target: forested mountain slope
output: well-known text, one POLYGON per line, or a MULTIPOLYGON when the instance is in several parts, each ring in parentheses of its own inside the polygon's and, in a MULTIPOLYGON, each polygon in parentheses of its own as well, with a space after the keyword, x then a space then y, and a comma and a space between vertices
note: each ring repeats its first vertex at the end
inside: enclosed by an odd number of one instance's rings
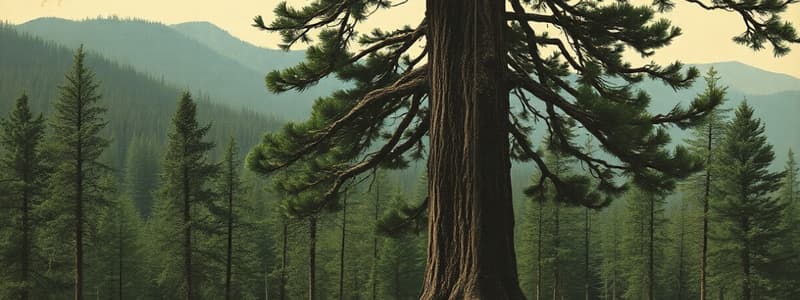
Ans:
MULTIPOLYGON (((88 64, 95 73, 103 95, 102 105, 107 107, 108 134, 112 141, 111 148, 107 153, 116 167, 121 167, 130 141, 136 136, 145 137, 158 147, 164 144, 171 115, 175 109, 181 89, 141 73, 128 66, 123 66, 93 53, 93 48, 85 46, 90 53, 87 58, 88 64)), ((0 27, 0 114, 5 115, 13 105, 13 101, 23 92, 28 94, 33 108, 48 115, 58 94, 57 86, 64 83, 64 73, 69 69, 74 50, 21 33, 6 25, 0 27)), ((231 134, 238 139, 243 152, 258 141, 264 132, 278 128, 283 121, 263 114, 231 109, 226 106, 209 102, 209 97, 191 90, 200 101, 198 110, 202 122, 213 122, 210 137, 222 145, 231 134)))
MULTIPOLYGON (((265 89, 264 76, 270 70, 294 64, 302 59, 302 52, 285 52, 258 48, 251 45, 242 45, 240 41, 222 32, 221 41, 213 32, 190 36, 164 24, 140 20, 98 19, 76 21, 54 18, 40 18, 17 26, 19 30, 73 48, 83 44, 90 50, 119 63, 133 66, 139 71, 182 88, 206 91, 211 97, 212 101, 225 104, 238 110, 242 108, 297 119, 303 118, 310 111, 311 103, 316 97, 325 95, 336 86, 330 82, 308 90, 299 97, 299 93, 271 94, 265 89), (211 40, 201 40, 200 36, 210 36, 211 40)), ((187 32, 190 26, 177 26, 187 32)))

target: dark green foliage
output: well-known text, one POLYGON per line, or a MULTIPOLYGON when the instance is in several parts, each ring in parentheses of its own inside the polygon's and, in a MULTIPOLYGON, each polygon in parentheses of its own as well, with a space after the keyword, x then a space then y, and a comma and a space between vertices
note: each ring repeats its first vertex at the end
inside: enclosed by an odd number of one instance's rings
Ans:
MULTIPOLYGON (((515 158, 536 161, 539 168, 548 169, 534 152, 526 135, 532 121, 547 120, 547 130, 566 154, 583 161, 599 179, 595 188, 586 188, 588 180, 580 178, 555 178, 545 171, 538 185, 549 179, 561 193, 575 193, 566 198, 592 206, 605 204, 598 192, 616 194, 621 189, 613 183, 616 173, 634 174, 637 184, 666 191, 674 187, 674 178, 684 178, 701 167, 680 146, 671 151, 664 150, 670 141, 665 127, 672 125, 686 128, 696 124, 722 100, 711 96, 695 99, 688 108, 676 107, 664 114, 653 114, 646 110, 650 101, 648 94, 634 86, 646 77, 656 79, 675 89, 690 87, 699 73, 693 67, 684 72, 680 61, 663 67, 652 63, 637 68, 621 59, 626 47, 646 56, 671 43, 682 31, 665 19, 659 19, 655 10, 669 10, 673 5, 668 1, 641 6, 626 2, 609 4, 594 3, 584 6, 575 6, 557 1, 537 6, 543 11, 531 14, 526 2, 511 1, 507 17, 511 23, 507 46, 510 51, 509 86, 522 106, 511 115, 515 158), (623 161, 619 165, 587 152, 564 132, 564 125, 573 121, 585 127, 605 151, 623 161), (563 33, 573 40, 578 53, 566 50, 569 42, 534 31, 532 24, 552 24, 563 29, 563 33), (546 55, 538 49, 545 46, 561 49, 553 55, 546 55), (576 72, 578 76, 577 84, 566 78, 576 72), (558 18, 548 14, 556 12, 570 17, 558 18)), ((252 24, 259 29, 279 32, 283 38, 281 46, 287 49, 299 42, 311 44, 306 53, 306 61, 283 71, 272 71, 266 77, 268 88, 274 92, 306 89, 327 76, 334 75, 351 83, 354 88, 333 93, 331 97, 319 98, 308 122, 288 125, 281 133, 271 134, 251 154, 250 167, 263 173, 278 171, 293 163, 317 160, 316 156, 338 151, 333 145, 350 145, 357 141, 351 153, 364 153, 374 144, 386 144, 386 151, 378 151, 366 156, 343 156, 335 171, 326 172, 328 179, 311 181, 332 187, 324 195, 329 199, 342 187, 340 183, 370 169, 359 165, 374 165, 384 162, 394 166, 404 166, 403 159, 418 158, 424 145, 418 139, 427 133, 426 97, 422 97, 419 109, 407 114, 413 126, 387 127, 389 117, 412 110, 413 99, 427 92, 424 68, 421 64, 428 52, 413 53, 412 46, 425 44, 427 22, 391 31, 378 30, 363 34, 356 33, 357 24, 373 10, 391 9, 390 3, 365 1, 341 5, 340 1, 319 0, 294 9, 284 2, 276 8, 271 24, 259 15, 252 24), (388 132, 375 135, 382 128, 388 132)), ((782 30, 752 31, 750 36, 761 36, 772 42, 776 53, 785 53, 785 43, 797 42, 797 38, 789 25, 781 25, 782 30)), ((751 17, 756 13, 768 15, 777 23, 786 4, 747 6, 725 4, 745 17, 745 23, 753 25, 751 17)), ((760 49, 759 38, 747 40, 747 45, 760 49)), ((311 187, 298 185, 298 190, 311 187)))
MULTIPOLYGON (((343 299, 417 299, 424 270, 427 181, 414 182, 415 173, 390 170, 422 165, 426 155, 429 115, 427 19, 417 27, 357 34, 355 25, 376 9, 390 9, 389 2, 318 0, 299 10, 282 5, 270 27, 259 19, 256 25, 282 32, 286 43, 309 41, 304 26, 321 31, 318 42, 307 51, 308 63, 267 75, 267 86, 274 91, 305 90, 331 74, 349 82, 329 97, 319 98, 308 121, 288 124, 280 132, 269 132, 247 158, 248 173, 238 159, 243 153, 232 143, 216 149, 213 144, 235 139, 246 150, 256 143, 256 136, 276 128, 277 120, 208 104, 207 96, 195 103, 186 93, 176 106, 177 89, 87 53, 85 59, 103 84, 103 105, 92 104, 87 111, 98 118, 85 131, 92 161, 84 219, 86 261, 85 298, 140 299, 186 298, 191 277, 195 299, 223 299, 228 289, 232 299, 281 299, 281 285, 285 286, 284 300, 308 298, 309 219, 316 221, 316 297, 334 300, 341 289, 343 299), (266 180, 255 176, 276 173, 266 180), (168 113, 177 110, 170 124, 168 113), (213 120, 214 127, 200 125, 213 120)), ((760 124, 740 122, 741 135, 720 139, 738 124, 725 129, 724 112, 717 109, 727 92, 710 72, 707 89, 688 106, 660 114, 648 112, 649 97, 632 84, 650 76, 673 88, 687 88, 697 75, 693 69, 683 72, 680 64, 633 67, 622 60, 623 46, 647 56, 677 37, 681 32, 656 16, 655 9, 671 9, 670 1, 657 1, 654 6, 593 2, 569 3, 551 0, 539 3, 536 13, 520 12, 533 3, 511 1, 508 8, 509 87, 521 106, 513 105, 508 129, 515 159, 534 162, 539 170, 527 194, 536 199, 517 206, 518 275, 526 295, 535 300, 537 272, 542 274, 542 298, 583 299, 584 278, 589 278, 589 299, 641 299, 653 293, 661 299, 697 299, 698 227, 705 176, 686 176, 703 167, 715 174, 712 190, 714 240, 709 294, 735 298, 741 292, 741 242, 762 245, 753 249, 753 298, 792 299, 800 297, 796 285, 800 235, 790 231, 798 222, 796 166, 790 158, 778 194, 776 174, 770 171, 760 124), (695 137, 672 151, 667 127, 695 128, 695 137), (569 40, 534 32, 531 22, 559 28, 569 40), (622 175, 630 176, 636 186, 622 203, 609 201, 624 190, 622 175), (741 182, 766 190, 751 197, 736 197, 741 182), (736 230, 742 215, 761 225, 747 234, 736 230), (584 253, 584 219, 588 211, 591 226, 589 253, 584 253), (601 145, 600 151, 575 143, 586 134, 601 145), (679 199, 665 196, 685 176, 679 199), (540 152, 530 140, 543 133, 547 136, 540 152), (585 274, 584 256, 588 254, 590 274, 585 274), (709 125, 713 150, 706 149, 709 125), (542 49, 564 53, 545 57, 542 49), (597 215, 581 206, 599 207, 597 215), (566 17, 553 20, 556 10, 566 17)), ((31 92, 30 109, 0 101, 0 112, 11 112, 0 137, 0 298, 14 298, 22 287, 32 287, 32 299, 63 299, 71 295, 74 256, 71 250, 73 216, 68 146, 77 144, 69 133, 70 103, 49 107, 60 71, 69 67, 69 52, 0 26, 0 98, 24 89, 31 92), (15 224, 21 223, 17 194, 31 192, 33 250, 24 251, 15 224), (34 281, 22 286, 16 271, 24 254, 30 255, 34 281), (44 123, 37 113, 52 113, 54 137, 43 141, 44 123), (19 180, 19 165, 38 170, 31 180, 19 180), (51 161, 57 172, 51 179, 45 176, 51 161)), ((775 41, 775 52, 781 55, 794 35, 784 24, 765 28, 744 19, 756 28, 744 41, 754 47, 775 41)), ((761 8, 767 16, 782 9, 782 3, 760 2, 746 8, 738 3, 717 4, 745 17, 761 8)), ((518 180, 517 190, 531 181, 527 175, 518 180)))
POLYGON ((622 269, 621 276, 624 281, 625 291, 623 296, 627 299, 653 299, 666 293, 671 287, 660 285, 665 281, 663 269, 668 263, 663 258, 664 247, 668 244, 664 229, 667 222, 663 215, 664 197, 642 189, 636 188, 627 193, 625 199, 625 206, 623 218, 624 226, 621 244, 622 269))
MULTIPOLYGON (((257 298, 264 293, 263 283, 265 279, 264 266, 253 262, 264 258, 264 243, 265 235, 264 226, 257 210, 259 203, 267 200, 254 197, 246 197, 244 192, 250 188, 246 187, 241 174, 243 164, 238 158, 239 150, 235 139, 231 138, 225 147, 222 161, 219 165, 219 171, 214 180, 214 188, 217 200, 210 208, 214 221, 210 226, 213 234, 209 234, 208 241, 200 248, 209 253, 215 253, 210 261, 214 266, 212 274, 225 274, 219 282, 224 288, 224 298, 229 299, 250 299, 257 298)), ((217 281, 218 276, 209 276, 217 281)))
MULTIPOLYGON (((348 184, 376 167, 405 168, 410 160, 425 159, 425 135, 431 140, 429 168, 463 166, 479 172, 496 171, 503 175, 506 169, 481 169, 475 149, 492 149, 499 153, 492 163, 502 168, 512 159, 535 162, 540 174, 529 192, 543 194, 548 188, 559 207, 563 203, 599 208, 607 205, 626 188, 617 182, 621 175, 630 176, 634 184, 657 195, 669 194, 678 181, 700 170, 703 164, 680 145, 670 152, 667 126, 688 128, 698 124, 723 101, 718 97, 698 97, 687 107, 676 106, 662 115, 649 112, 650 95, 636 86, 645 76, 659 80, 674 90, 691 87, 699 72, 693 67, 684 72, 681 64, 633 66, 622 58, 628 48, 645 57, 670 44, 682 32, 667 20, 657 18, 656 10, 667 11, 674 5, 668 0, 638 6, 628 2, 603 3, 598 0, 574 4, 559 0, 536 2, 512 0, 495 8, 482 1, 467 2, 467 7, 495 9, 460 23, 443 2, 428 2, 424 19, 415 27, 358 34, 357 26, 374 11, 391 9, 393 4, 383 1, 313 0, 296 9, 283 2, 274 9, 275 18, 269 24, 260 16, 255 17, 253 27, 281 34, 285 51, 297 43, 309 43, 305 62, 281 71, 268 72, 265 85, 271 92, 302 91, 332 74, 352 85, 316 101, 308 121, 288 124, 280 132, 270 133, 248 154, 247 167, 263 175, 275 174, 278 190, 291 195, 287 205, 289 214, 307 217, 338 208, 341 192, 348 184), (548 146, 563 156, 577 160, 587 172, 575 173, 559 172, 557 162, 549 161, 535 151, 529 136, 535 125, 547 128, 548 146), (462 118, 461 108, 472 105, 458 105, 460 89, 476 93, 494 105, 491 110, 471 109, 465 120, 448 120, 449 113, 462 118), (574 127, 583 128, 611 160, 575 143, 574 127), (444 133, 464 134, 463 145, 444 145, 444 133), (494 91, 497 84, 508 90, 521 105, 509 110, 508 96, 494 91), (501 142, 475 147, 487 132, 495 132, 501 142), (485 65, 501 65, 499 74, 478 74, 485 65), (463 57, 442 49, 472 45, 463 57), (553 26, 561 32, 555 38, 536 30, 553 26), (448 36, 449 26, 463 30, 448 36), (542 53, 543 47, 555 53, 542 53)), ((388 216, 382 230, 390 232, 404 224, 415 224, 425 204, 445 209, 429 211, 430 246, 451 243, 429 251, 424 299, 498 290, 509 293, 503 297, 519 297, 513 243, 475 246, 470 238, 436 241, 438 234, 480 238, 481 228, 503 228, 505 219, 514 217, 512 208, 495 217, 487 207, 466 205, 465 212, 451 210, 449 204, 493 200, 498 207, 510 208, 511 196, 494 199, 478 187, 490 186, 504 191, 511 186, 510 180, 475 182, 433 173, 430 200, 415 208, 402 206, 388 216), (509 259, 509 265, 476 268, 481 271, 492 270, 500 273, 472 280, 473 274, 435 274, 474 263, 480 265, 479 253, 496 251, 509 259), (462 213, 479 220, 447 232, 462 213), (453 254, 473 246, 486 248, 466 252, 465 257, 440 257, 454 248, 453 254), (464 188, 464 194, 440 195, 435 193, 455 187, 464 188), (488 277, 497 277, 496 281, 481 282, 488 277)), ((694 2, 710 10, 720 8, 741 13, 748 30, 736 40, 758 50, 768 40, 777 55, 789 51, 785 44, 800 42, 790 24, 781 25, 780 14, 790 2, 759 5, 717 4, 713 8, 694 2), (754 20, 754 15, 770 17, 770 26, 754 20)), ((654 297, 654 218, 655 199, 650 204, 649 297, 654 297)), ((513 227, 490 233, 510 239, 513 227)), ((557 295, 560 287, 557 279, 554 290, 557 295)), ((560 250, 556 239, 556 262, 560 250)))
POLYGON ((173 117, 166 154, 164 158, 160 186, 150 228, 153 240, 151 246, 155 252, 150 254, 158 261, 160 272, 167 276, 153 276, 159 279, 156 283, 164 295, 191 299, 217 290, 218 286, 214 286, 203 270, 210 267, 203 263, 211 260, 202 258, 208 255, 216 255, 213 251, 209 254, 201 251, 203 243, 209 238, 207 234, 211 231, 207 220, 210 216, 209 209, 215 196, 209 184, 217 169, 217 165, 208 161, 208 152, 215 147, 213 143, 204 141, 211 125, 201 126, 197 120, 197 106, 193 101, 190 94, 186 91, 178 101, 178 108, 173 117))
POLYGON ((784 170, 784 176, 779 194, 781 199, 788 206, 787 218, 791 220, 800 221, 800 168, 796 162, 794 152, 790 148, 787 155, 788 157, 784 170))
POLYGON ((149 218, 153 204, 154 192, 157 186, 159 170, 158 160, 159 156, 157 150, 159 147, 154 143, 152 139, 141 136, 134 136, 129 145, 126 155, 124 174, 124 179, 123 194, 132 200, 139 214, 144 218, 149 218))
POLYGON ((715 212, 716 224, 712 237, 720 243, 713 255, 729 263, 725 273, 726 283, 725 288, 732 294, 745 299, 751 299, 779 293, 771 288, 772 277, 784 264, 788 253, 775 253, 783 247, 776 247, 787 238, 787 229, 781 222, 786 212, 786 204, 772 194, 780 188, 780 180, 784 173, 770 172, 769 167, 774 159, 773 147, 767 143, 764 134, 764 126, 760 119, 753 118, 753 109, 744 101, 737 109, 733 119, 726 129, 724 140, 720 147, 721 154, 719 166, 722 198, 713 207, 715 212))
MULTIPOLYGON (((156 151, 154 159, 159 160, 165 148, 171 115, 177 108, 175 99, 181 95, 182 90, 168 84, 162 79, 146 75, 129 66, 125 66, 102 57, 91 51, 86 54, 86 60, 102 83, 103 102, 108 110, 105 115, 108 122, 105 133, 111 142, 107 151, 108 163, 117 173, 126 171, 127 151, 135 139, 145 139, 145 143, 155 148, 143 152, 156 151)), ((0 25, 0 99, 15 100, 23 89, 28 93, 32 112, 52 114, 52 101, 58 97, 57 86, 63 82, 62 74, 71 68, 71 49, 21 33, 8 25, 0 25)), ((219 144, 225 143, 232 134, 242 147, 242 154, 259 141, 264 132, 278 129, 283 122, 279 118, 245 110, 237 110, 215 103, 205 93, 199 92, 194 94, 199 108, 198 119, 204 122, 214 122, 214 127, 209 130, 209 139, 219 144)), ((0 101, 0 113, 7 114, 13 109, 13 101, 0 101)), ((221 157, 222 149, 218 149, 212 153, 217 158, 221 157)))
POLYGON ((16 106, 6 119, 0 119, 0 250, 0 298, 10 298, 29 299, 37 289, 41 289, 34 279, 35 274, 42 271, 42 258, 34 246, 34 232, 42 222, 35 216, 34 211, 42 200, 43 187, 46 183, 47 174, 42 146, 46 122, 41 114, 37 116, 30 111, 28 97, 24 94, 16 100, 16 106))
MULTIPOLYGON (((54 170, 50 183, 50 197, 45 204, 44 216, 48 221, 45 232, 42 236, 49 241, 42 249, 63 255, 74 254, 74 263, 70 272, 75 281, 73 285, 77 299, 82 297, 84 287, 84 245, 87 241, 88 231, 94 225, 96 212, 104 208, 111 200, 106 198, 108 185, 102 184, 101 180, 109 171, 109 167, 101 162, 100 158, 110 141, 102 134, 107 124, 104 114, 106 110, 100 103, 101 98, 99 88, 93 72, 89 70, 85 60, 86 56, 81 46, 75 53, 71 70, 66 74, 64 83, 60 88, 60 96, 54 105, 54 112, 50 119, 51 134, 48 139, 49 145, 48 152, 59 154, 53 158, 54 170), (66 236, 70 237, 67 241, 61 240, 66 236)), ((57 275, 52 280, 59 281, 66 279, 57 275)), ((66 268, 58 270, 66 273, 66 268)))
MULTIPOLYGON (((145 271, 147 267, 142 244, 143 222, 133 200, 128 196, 114 196, 119 193, 112 192, 107 196, 110 200, 109 205, 98 211, 95 217, 97 221, 89 248, 89 257, 92 264, 88 265, 87 284, 87 298, 118 299, 131 299, 141 295, 143 290, 150 288, 145 271)), ((110 176, 103 179, 105 181, 112 181, 116 179, 110 176)), ((105 183, 110 186, 114 183, 105 183)))
MULTIPOLYGON (((412 234, 402 234, 402 235, 384 240, 379 255, 379 260, 375 268, 376 280, 378 284, 376 299, 416 299, 419 295, 424 269, 424 248, 420 247, 424 242, 424 236, 412 234)), ((389 209, 406 205, 402 196, 396 196, 389 204, 389 209)))

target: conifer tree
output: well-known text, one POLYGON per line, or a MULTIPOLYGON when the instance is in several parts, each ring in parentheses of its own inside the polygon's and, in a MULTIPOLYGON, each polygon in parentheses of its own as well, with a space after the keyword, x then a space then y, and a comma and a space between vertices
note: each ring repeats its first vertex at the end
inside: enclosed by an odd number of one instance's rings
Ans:
POLYGON ((786 204, 788 208, 787 215, 789 221, 800 222, 800 176, 799 178, 800 168, 795 160, 795 156, 793 151, 790 148, 788 151, 786 164, 784 168, 784 176, 781 187, 780 193, 780 197, 786 204))
POLYGON ((71 70, 66 75, 64 85, 60 86, 60 96, 55 105, 55 109, 51 121, 53 148, 49 150, 59 154, 51 182, 52 198, 55 212, 71 214, 66 219, 73 232, 74 268, 74 299, 79 300, 84 298, 84 259, 85 227, 91 216, 87 214, 94 205, 104 202, 105 191, 99 182, 108 168, 98 161, 102 153, 108 147, 109 141, 102 136, 101 131, 108 125, 103 116, 107 109, 100 106, 101 95, 93 73, 85 64, 85 54, 82 45, 75 53, 71 70))
POLYGON ((0 185, 2 189, 0 204, 4 212, 0 230, 0 236, 8 237, 8 240, 0 241, 1 256, 0 257, 0 277, 0 291, 0 298, 30 299, 32 292, 36 287, 32 279, 34 254, 33 240, 34 227, 39 225, 35 219, 33 211, 40 203, 47 173, 43 158, 42 147, 45 125, 43 115, 35 115, 29 108, 27 95, 23 94, 16 101, 14 110, 10 112, 7 119, 0 119, 0 185))
POLYGON ((754 111, 745 101, 736 109, 735 116, 726 129, 724 140, 721 146, 720 169, 720 177, 723 188, 724 198, 714 206, 719 229, 717 239, 727 246, 719 248, 718 255, 737 261, 738 273, 735 277, 741 290, 739 297, 746 300, 761 297, 765 291, 762 282, 769 279, 772 268, 779 266, 775 264, 776 254, 771 252, 786 234, 786 228, 780 225, 786 206, 779 198, 771 194, 779 189, 782 173, 768 171, 774 157, 772 146, 768 144, 764 135, 764 124, 754 116, 754 111))
POLYGON ((197 120, 197 107, 190 94, 186 91, 179 99, 177 109, 173 117, 164 161, 155 214, 156 219, 152 225, 158 239, 155 246, 157 250, 167 257, 160 265, 162 269, 161 273, 169 273, 170 279, 162 283, 173 298, 194 299, 199 298, 198 287, 203 286, 194 280, 199 273, 195 268, 200 262, 193 260, 198 236, 205 225, 202 220, 209 218, 208 208, 215 197, 209 185, 218 167, 208 161, 208 153, 215 145, 204 140, 211 125, 201 126, 197 120), (173 290, 175 286, 179 287, 178 291, 173 290), (174 259, 180 257, 180 262, 174 259))
POLYGON ((92 263, 88 267, 86 298, 119 299, 126 299, 135 298, 143 294, 143 290, 149 288, 144 270, 146 266, 142 252, 141 231, 143 223, 132 199, 124 195, 120 196, 113 187, 116 178, 112 176, 104 176, 102 184, 109 187, 106 197, 111 203, 98 211, 95 232, 90 244, 92 251, 88 253, 92 263))
POLYGON ((624 298, 637 299, 653 299, 662 292, 657 285, 660 278, 660 270, 664 260, 655 261, 657 258, 661 258, 664 244, 663 229, 665 222, 663 215, 664 198, 656 193, 637 187, 627 194, 625 200, 625 225, 621 253, 625 261, 623 262, 624 270, 621 275, 626 279, 624 298))
MULTIPOLYGON (((419 296, 419 291, 421 286, 423 267, 423 260, 424 254, 418 247, 419 242, 422 237, 412 233, 404 232, 390 238, 385 239, 382 243, 376 267, 378 280, 374 280, 373 284, 377 285, 377 294, 376 299, 414 299, 419 296)), ((387 205, 393 207, 401 207, 405 205, 404 197, 398 194, 390 199, 384 199, 387 205)))
POLYGON ((623 239, 622 228, 622 222, 620 214, 621 204, 614 204, 603 210, 601 221, 601 252, 602 262, 600 266, 600 276, 603 282, 603 299, 619 299, 624 288, 622 276, 623 272, 622 251, 621 243, 623 239))
MULTIPOLYGON (((711 200, 715 184, 718 179, 714 171, 718 154, 717 149, 721 142, 725 127, 723 111, 715 107, 705 118, 700 125, 692 129, 692 138, 687 141, 688 148, 692 154, 704 161, 704 171, 693 176, 685 183, 685 191, 702 201, 702 233, 700 267, 700 299, 705 300, 707 296, 708 243, 711 200)), ((705 90, 697 97, 703 101, 724 102, 727 88, 719 86, 719 78, 715 69, 711 67, 705 78, 707 84, 705 90)))
MULTIPOLYGON (((631 86, 646 77, 657 79, 674 89, 690 87, 699 72, 691 67, 685 74, 679 61, 663 67, 654 63, 634 66, 622 58, 626 51, 648 57, 675 40, 682 31, 657 15, 674 7, 674 1, 660 0, 648 5, 595 1, 570 3, 560 0, 533 3, 516 0, 426 1, 425 18, 416 26, 358 34, 359 24, 376 10, 393 8, 390 2, 370 0, 316 0, 296 9, 283 2, 275 10, 276 17, 268 24, 260 15, 254 19, 254 27, 282 34, 282 48, 289 49, 298 42, 310 42, 318 32, 318 41, 307 49, 307 61, 288 69, 268 73, 266 80, 270 91, 303 90, 332 74, 349 83, 350 88, 317 100, 309 120, 268 135, 250 154, 250 168, 264 174, 288 170, 289 165, 314 161, 341 145, 352 145, 354 149, 330 165, 332 170, 321 175, 325 180, 309 180, 302 189, 323 189, 323 198, 311 208, 318 212, 332 203, 347 182, 383 163, 399 167, 409 158, 423 159, 421 148, 427 148, 429 186, 428 201, 420 203, 428 208, 429 251, 422 299, 461 298, 522 299, 516 272, 513 237, 513 214, 509 171, 512 157, 534 162, 542 176, 539 186, 550 181, 564 198, 589 206, 603 205, 600 192, 614 194, 620 191, 612 179, 624 172, 635 174, 654 185, 663 182, 662 177, 684 177, 699 168, 680 147, 673 152, 664 149, 670 142, 663 125, 689 126, 719 102, 694 101, 689 108, 676 108, 663 114, 647 112, 648 94, 631 86), (574 181, 556 177, 532 147, 525 130, 535 120, 540 120, 570 155, 584 162, 599 179, 595 189, 573 188, 574 181), (588 153, 561 133, 566 119, 580 123, 618 163, 588 153), (522 103, 521 110, 511 113, 509 92, 522 103), (561 35, 549 35, 537 28, 555 28, 561 35), (388 119, 402 115, 399 125, 388 119), (577 73, 577 80, 567 77, 577 73)), ((776 56, 788 53, 790 43, 800 42, 793 27, 781 19, 781 14, 792 1, 724 2, 689 1, 689 5, 741 14, 746 30, 733 40, 757 50, 771 45, 776 56)))
POLYGON ((225 204, 227 211, 225 216, 226 230, 226 240, 225 281, 225 299, 230 300, 232 295, 232 273, 234 229, 235 225, 234 202, 238 202, 241 192, 242 184, 238 170, 240 163, 237 157, 238 150, 235 140, 231 137, 225 149, 221 166, 221 174, 218 189, 218 194, 224 196, 225 204))

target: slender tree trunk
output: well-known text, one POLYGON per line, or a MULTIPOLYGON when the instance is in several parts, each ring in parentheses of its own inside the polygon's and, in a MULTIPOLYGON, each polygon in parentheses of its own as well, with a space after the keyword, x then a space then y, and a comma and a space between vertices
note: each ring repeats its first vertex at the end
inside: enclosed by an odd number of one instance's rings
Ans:
POLYGON ((340 254, 339 284, 339 299, 342 300, 344 299, 344 275, 345 253, 345 245, 347 214, 347 195, 345 194, 343 202, 341 235, 340 254))
POLYGON ((543 209, 543 202, 539 201, 538 206, 537 232, 538 236, 537 241, 537 261, 536 296, 537 300, 542 300, 542 266, 543 268, 542 259, 542 251, 543 245, 542 241, 543 235, 542 227, 543 209))
POLYGON ((678 299, 681 300, 685 298, 684 294, 685 270, 685 255, 684 251, 685 237, 685 215, 686 213, 685 208, 685 204, 682 203, 681 208, 680 233, 679 256, 679 260, 678 289, 678 299))
MULTIPOLYGON (((372 282, 371 286, 372 290, 371 299, 376 300, 377 298, 377 280, 378 254, 378 249, 379 237, 377 232, 373 232, 373 253, 372 278, 372 282)), ((380 180, 376 180, 376 195, 374 207, 374 221, 376 225, 379 222, 380 212, 380 180)))
POLYGON ((399 264, 395 263, 394 281, 394 292, 395 298, 393 299, 401 299, 401 292, 399 276, 400 275, 399 264))
POLYGON ((557 300, 560 299, 560 257, 559 253, 560 249, 560 202, 554 202, 555 206, 554 221, 554 249, 555 249, 553 265, 553 295, 553 300, 557 300))
POLYGON ((123 270, 124 264, 123 260, 124 256, 123 234, 124 230, 124 223, 122 215, 122 205, 120 201, 118 209, 118 220, 119 224, 118 241, 118 248, 119 246, 118 253, 119 257, 118 259, 119 269, 118 288, 119 300, 123 300, 123 270))
MULTIPOLYGON (((641 209, 637 208, 637 215, 640 219, 638 223, 639 223, 639 233, 637 242, 639 245, 639 253, 640 257, 644 258, 646 254, 645 255, 646 241, 646 223, 647 213, 641 209)), ((641 283, 638 287, 641 294, 641 298, 644 299, 644 297, 647 293, 647 285, 641 283)), ((649 280, 649 278, 646 274, 642 274, 643 277, 647 276, 649 280)))
POLYGON ((430 146, 428 163, 429 191, 428 248, 425 274, 420 299, 524 299, 519 287, 514 249, 514 217, 511 198, 508 117, 509 109, 508 90, 502 79, 506 70, 504 38, 506 27, 503 1, 485 0, 427 0, 428 44, 431 50, 429 56, 430 108, 430 146))
POLYGON ((192 232, 192 228, 190 210, 190 191, 188 167, 183 166, 183 213, 184 235, 183 251, 184 261, 184 279, 186 286, 186 299, 190 300, 194 298, 194 294, 192 282, 192 252, 191 248, 192 242, 191 236, 192 232))
MULTIPOLYGON (((21 262, 22 272, 21 272, 23 287, 20 294, 20 299, 24 300, 28 300, 30 296, 30 286, 29 277, 30 269, 29 264, 30 260, 29 255, 31 251, 29 220, 30 206, 30 196, 27 185, 23 190, 22 213, 22 253, 21 262)), ((25 180, 26 185, 28 184, 29 180, 25 180)))
POLYGON ((654 293, 654 287, 655 283, 654 279, 654 228, 655 206, 655 197, 651 196, 650 198, 649 215, 649 242, 648 265, 648 299, 653 300, 655 296, 654 293))
POLYGON ((589 236, 590 232, 589 215, 589 209, 585 208, 584 233, 584 284, 585 300, 589 300, 590 295, 590 288, 589 279, 590 275, 589 270, 589 241, 590 243, 589 236))
POLYGON ((615 300, 617 299, 617 260, 618 262, 617 252, 618 248, 617 247, 618 243, 617 232, 617 220, 615 214, 613 221, 613 247, 612 254, 613 258, 612 285, 612 299, 615 300))
POLYGON ((288 232, 288 222, 284 217, 282 227, 282 253, 281 272, 279 292, 279 300, 286 300, 287 269, 288 232))
MULTIPOLYGON (((744 243, 744 247, 742 250, 741 256, 743 268, 743 277, 744 275, 742 286, 742 299, 746 300, 750 300, 752 297, 751 267, 750 246, 750 241, 746 238, 744 243)), ((749 228, 750 227, 749 220, 744 219, 742 223, 743 231, 746 235, 750 233, 749 228)))
POLYGON ((309 218, 309 269, 308 292, 308 299, 312 300, 316 299, 316 247, 317 221, 316 217, 313 216, 309 218))
MULTIPOLYGON (((227 221, 227 244, 225 289, 226 300, 230 300, 232 291, 231 287, 232 265, 232 240, 233 218, 233 199, 234 193, 233 170, 229 170, 228 178, 229 180, 227 184, 228 188, 227 193, 228 202, 227 221)), ((228 166, 231 168, 233 166, 228 166)))
MULTIPOLYGON (((76 300, 83 300, 83 225, 84 221, 83 210, 83 166, 80 136, 77 149, 76 174, 76 182, 75 229, 75 240, 76 244, 75 251, 75 291, 74 295, 76 300)), ((79 123, 78 127, 79 131, 81 127, 79 123)), ((80 112, 78 116, 80 119, 80 112)))
POLYGON ((713 125, 710 121, 707 126, 707 138, 705 176, 703 207, 703 221, 702 244, 700 268, 700 300, 705 300, 707 292, 706 290, 707 284, 707 267, 708 245, 709 212, 711 176, 710 169, 712 150, 712 143, 713 125))

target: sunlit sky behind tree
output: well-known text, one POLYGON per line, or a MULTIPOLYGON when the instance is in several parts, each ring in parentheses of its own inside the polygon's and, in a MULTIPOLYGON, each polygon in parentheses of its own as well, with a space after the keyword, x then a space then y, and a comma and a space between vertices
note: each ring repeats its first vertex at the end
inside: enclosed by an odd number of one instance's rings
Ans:
MULTIPOLYGON (((132 17, 171 24, 192 21, 208 21, 224 29, 236 37, 261 47, 276 48, 280 40, 279 34, 261 32, 250 26, 255 15, 263 15, 268 23, 272 17, 272 10, 280 0, 233 0, 229 1, 213 0, 70 0, 0 0, 0 20, 17 24, 41 17, 56 17, 79 20, 86 18, 105 17, 115 15, 122 18, 132 17)), ((738 61, 770 71, 788 74, 800 78, 800 46, 793 45, 791 54, 776 59, 769 48, 756 52, 732 42, 730 38, 742 32, 744 26, 739 14, 717 11, 711 13, 691 4, 675 1, 679 3, 674 10, 664 15, 684 30, 682 35, 670 46, 657 52, 654 57, 642 58, 631 52, 627 58, 634 63, 644 63, 654 60, 659 63, 673 62, 676 58, 687 63, 703 63, 727 61, 738 61)), ((373 28, 391 29, 406 25, 416 25, 424 14, 425 0, 410 0, 405 4, 388 11, 377 12, 359 27, 359 32, 367 32, 373 28)), ((794 4, 783 17, 797 27, 800 23, 800 5, 794 4)), ((306 1, 290 0, 288 4, 296 6, 306 1)), ((636 0, 644 4, 650 1, 636 0)))

